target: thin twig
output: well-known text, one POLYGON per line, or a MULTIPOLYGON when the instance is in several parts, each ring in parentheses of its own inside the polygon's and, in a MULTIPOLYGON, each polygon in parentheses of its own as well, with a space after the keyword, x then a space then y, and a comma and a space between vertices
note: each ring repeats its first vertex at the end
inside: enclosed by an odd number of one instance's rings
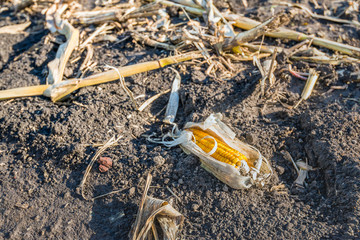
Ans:
POLYGON ((132 236, 133 236, 132 240, 133 240, 137 239, 139 226, 141 221, 141 217, 143 214, 144 205, 149 188, 152 180, 152 175, 149 173, 147 177, 146 183, 144 191, 142 195, 141 201, 137 215, 134 226, 134 228, 132 231, 132 236))
POLYGON ((293 165, 298 175, 299 175, 299 171, 300 172, 298 167, 293 159, 291 155, 288 151, 284 150, 280 152, 282 153, 284 158, 289 161, 292 162, 293 165))
POLYGON ((139 112, 141 112, 149 105, 154 101, 163 95, 168 93, 172 90, 171 89, 167 89, 169 90, 166 90, 153 96, 145 101, 138 109, 139 112))
POLYGON ((270 67, 268 75, 268 78, 271 86, 273 84, 272 79, 272 75, 275 69, 274 65, 275 67, 275 65, 277 53, 277 48, 275 48, 274 51, 272 58, 270 67))
POLYGON ((121 74, 119 70, 116 68, 112 66, 106 66, 114 70, 118 73, 120 82, 122 87, 126 93, 127 93, 131 100, 134 108, 137 110, 139 110, 139 108, 134 97, 132 92, 131 91, 126 85, 124 78, 121 74))
POLYGON ((179 202, 181 202, 181 199, 171 190, 168 186, 166 187, 169 192, 177 199, 178 199, 179 202))
POLYGON ((106 196, 120 192, 125 190, 129 188, 123 188, 121 189, 112 191, 108 193, 97 196, 92 198, 92 200, 95 200, 106 196))

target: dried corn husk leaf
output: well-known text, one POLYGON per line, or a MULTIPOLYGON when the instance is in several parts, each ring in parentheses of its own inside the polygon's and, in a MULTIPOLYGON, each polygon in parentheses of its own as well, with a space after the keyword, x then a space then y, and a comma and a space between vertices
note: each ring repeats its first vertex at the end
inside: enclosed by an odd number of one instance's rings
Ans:
POLYGON ((146 185, 141 202, 135 223, 134 223, 130 232, 130 239, 134 240, 151 239, 156 238, 158 235, 156 225, 155 223, 159 223, 160 227, 162 231, 162 235, 164 240, 175 240, 176 238, 179 227, 183 224, 184 220, 184 216, 172 207, 170 203, 166 201, 154 198, 147 196, 147 194, 150 184, 152 178, 149 173, 147 180, 146 185))
POLYGON ((68 21, 61 18, 61 14, 65 11, 68 6, 67 4, 61 5, 58 8, 58 4, 53 4, 49 9, 46 14, 47 26, 51 32, 58 32, 66 37, 67 41, 59 46, 59 48, 56 54, 56 58, 50 62, 49 62, 48 66, 49 70, 49 74, 47 78, 47 84, 53 84, 62 81, 66 64, 68 61, 74 49, 78 46, 79 42, 79 30, 75 29, 68 21))
POLYGON ((269 163, 256 148, 242 142, 235 138, 235 133, 226 125, 221 120, 223 116, 219 113, 216 114, 212 114, 203 122, 198 123, 188 122, 185 126, 183 131, 175 131, 175 133, 169 133, 163 137, 163 141, 156 141, 149 139, 151 141, 161 143, 169 147, 180 145, 186 153, 191 153, 199 157, 201 162, 201 166, 227 185, 235 189, 245 189, 254 185, 263 186, 273 173, 269 163), (254 167, 250 167, 244 160, 238 169, 228 163, 221 162, 210 156, 213 153, 205 153, 193 140, 194 137, 191 131, 187 130, 187 129, 195 127, 199 128, 208 133, 220 139, 229 146, 234 149, 245 155, 248 160, 254 167), (171 137, 175 140, 169 141, 164 141, 166 137, 171 137))

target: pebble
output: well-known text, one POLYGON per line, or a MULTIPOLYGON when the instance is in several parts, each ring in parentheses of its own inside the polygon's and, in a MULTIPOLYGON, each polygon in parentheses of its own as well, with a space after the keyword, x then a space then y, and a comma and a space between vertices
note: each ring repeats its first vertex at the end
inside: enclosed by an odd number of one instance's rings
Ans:
POLYGON ((197 211, 198 210, 200 206, 197 204, 193 204, 192 206, 192 210, 195 211, 197 211))
POLYGON ((281 166, 276 166, 276 169, 279 175, 280 175, 284 174, 285 170, 285 168, 281 166))
POLYGON ((165 163, 165 159, 161 156, 155 156, 153 159, 153 160, 155 164, 155 165, 160 166, 164 164, 165 163))
POLYGON ((246 142, 249 144, 254 144, 256 142, 256 138, 253 134, 249 133, 246 133, 244 137, 245 137, 246 142))
POLYGON ((135 194, 135 187, 131 187, 133 188, 130 188, 129 193, 130 197, 131 196, 135 194))

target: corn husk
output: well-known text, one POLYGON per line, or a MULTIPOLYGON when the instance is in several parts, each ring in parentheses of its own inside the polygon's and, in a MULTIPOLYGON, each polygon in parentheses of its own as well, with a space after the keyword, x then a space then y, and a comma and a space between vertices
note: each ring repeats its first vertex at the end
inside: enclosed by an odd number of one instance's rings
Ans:
POLYGON ((68 5, 66 4, 58 6, 58 4, 53 4, 47 12, 46 17, 47 25, 48 29, 52 32, 58 32, 66 37, 67 41, 59 46, 55 59, 48 63, 49 73, 47 80, 47 84, 54 84, 58 83, 62 81, 66 65, 72 53, 79 44, 79 37, 80 33, 78 29, 74 28, 67 20, 61 18, 61 14, 67 9, 68 5))
POLYGON ((247 189, 254 185, 263 186, 271 176, 273 172, 269 163, 256 148, 249 145, 235 138, 235 133, 226 125, 221 120, 223 116, 219 113, 215 114, 212 114, 203 122, 198 123, 188 122, 185 126, 183 131, 175 131, 175 133, 170 133, 164 136, 162 141, 159 142, 170 147, 180 145, 186 153, 191 153, 199 157, 201 162, 201 166, 230 187, 236 189, 247 189), (216 136, 232 148, 242 153, 247 157, 248 161, 252 163, 254 167, 250 167, 246 161, 242 161, 242 165, 238 168, 226 163, 221 162, 210 156, 217 150, 214 149, 208 153, 204 152, 193 140, 193 133, 186 129, 197 127, 208 133, 216 136), (164 141, 166 137, 171 137, 175 140, 169 141, 164 141))
POLYGON ((171 203, 163 200, 154 198, 146 195, 149 189, 152 177, 149 173, 147 180, 145 188, 139 208, 138 214, 130 232, 129 237, 131 240, 160 239, 158 232, 160 227, 162 237, 161 239, 166 240, 175 240, 177 236, 178 231, 184 221, 184 216, 171 206, 171 203), (159 227, 156 227, 158 223, 159 227))

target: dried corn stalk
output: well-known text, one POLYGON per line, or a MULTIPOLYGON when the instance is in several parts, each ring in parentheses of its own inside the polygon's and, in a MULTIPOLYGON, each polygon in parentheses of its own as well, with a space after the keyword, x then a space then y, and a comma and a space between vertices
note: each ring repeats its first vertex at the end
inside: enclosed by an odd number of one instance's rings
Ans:
POLYGON ((168 240, 176 240, 178 230, 184 221, 184 216, 172 207, 170 203, 166 201, 146 196, 151 182, 152 177, 149 173, 147 180, 145 188, 139 208, 135 223, 133 225, 129 235, 130 239, 134 240, 151 239, 159 239, 158 229, 155 223, 159 224, 161 229, 163 238, 161 239, 168 240))
POLYGON ((235 138, 235 133, 226 125, 221 121, 222 115, 218 113, 212 114, 203 122, 199 123, 188 122, 185 126, 183 131, 176 130, 172 133, 166 134, 161 141, 154 140, 149 138, 150 141, 164 144, 169 147, 180 145, 186 153, 192 153, 200 158, 202 167, 211 173, 227 185, 235 189, 245 189, 255 185, 263 186, 272 175, 272 170, 269 163, 256 148, 246 144, 235 138), (174 139, 170 141, 166 141, 167 136, 174 139))

